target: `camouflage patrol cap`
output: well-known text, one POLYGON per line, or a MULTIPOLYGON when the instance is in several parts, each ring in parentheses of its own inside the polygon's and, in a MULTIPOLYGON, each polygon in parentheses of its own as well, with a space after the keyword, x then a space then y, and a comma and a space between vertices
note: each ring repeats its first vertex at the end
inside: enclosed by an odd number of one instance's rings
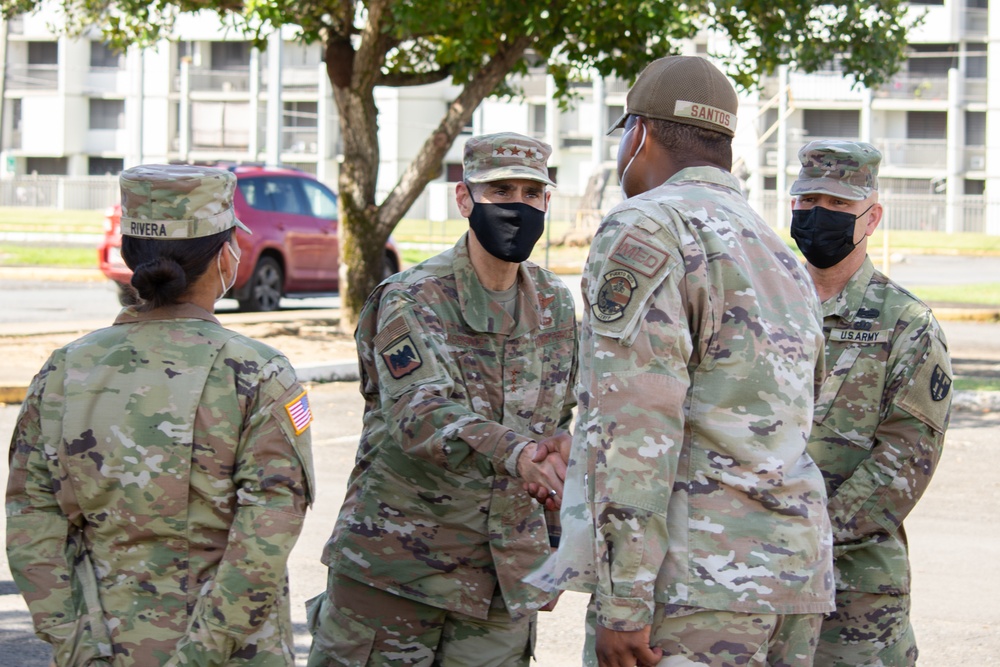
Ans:
POLYGON ((231 171, 207 167, 186 165, 139 165, 120 173, 121 203, 121 233, 125 236, 162 239, 187 239, 203 237, 226 231, 236 226, 248 233, 252 233, 235 215, 233 205, 236 177, 231 171))
POLYGON ((869 143, 843 140, 817 140, 807 144, 799 150, 798 156, 802 166, 797 180, 793 184, 789 193, 794 196, 817 193, 829 195, 857 201, 867 199, 873 191, 878 191, 878 168, 882 156, 879 150, 869 143))
POLYGON ((607 135, 624 125, 629 115, 633 115, 691 125, 718 132, 731 137, 735 135, 738 106, 737 93, 727 77, 707 59, 696 56, 668 56, 652 62, 642 71, 627 95, 625 113, 609 128, 607 135))
POLYGON ((505 132, 472 137, 466 142, 464 152, 464 180, 470 183, 482 183, 506 179, 524 179, 536 181, 555 187, 555 183, 548 178, 547 160, 551 152, 551 147, 545 143, 517 133, 505 132))

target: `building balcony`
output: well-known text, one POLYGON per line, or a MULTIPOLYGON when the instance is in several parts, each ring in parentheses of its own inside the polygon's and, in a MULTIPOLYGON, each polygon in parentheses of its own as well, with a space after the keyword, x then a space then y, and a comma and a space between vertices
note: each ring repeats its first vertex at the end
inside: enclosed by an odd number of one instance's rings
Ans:
MULTIPOLYGON (((249 69, 229 70, 201 70, 192 68, 189 73, 189 92, 224 93, 248 93, 250 88, 250 78, 249 69)), ((181 91, 180 75, 178 72, 174 78, 174 92, 181 91)))
MULTIPOLYGON (((871 141, 882 152, 883 157, 880 169, 892 168, 909 169, 927 169, 932 168, 943 169, 947 160, 947 141, 943 139, 895 139, 884 138, 871 141)), ((984 168, 984 162, 980 163, 985 153, 985 149, 981 147, 968 147, 965 152, 964 166, 969 170, 980 170, 984 168)), ((801 142, 789 142, 785 164, 791 167, 798 167, 798 150, 804 142, 831 137, 808 136, 803 138, 801 142)), ((776 142, 768 142, 761 146, 764 159, 763 165, 767 167, 779 167, 778 146, 776 142)))
POLYGON ((943 168, 947 160, 947 141, 943 139, 882 139, 873 141, 876 147, 882 152, 883 156, 881 169, 894 167, 899 168, 943 168))
POLYGON ((317 128, 291 128, 287 127, 282 129, 282 152, 288 153, 317 155, 319 147, 317 128))
POLYGON ((7 90, 58 90, 59 64, 37 64, 7 63, 7 90))
POLYGON ((888 99, 945 101, 948 97, 948 77, 936 77, 905 74, 900 74, 893 77, 887 82, 874 91, 874 98, 888 99))

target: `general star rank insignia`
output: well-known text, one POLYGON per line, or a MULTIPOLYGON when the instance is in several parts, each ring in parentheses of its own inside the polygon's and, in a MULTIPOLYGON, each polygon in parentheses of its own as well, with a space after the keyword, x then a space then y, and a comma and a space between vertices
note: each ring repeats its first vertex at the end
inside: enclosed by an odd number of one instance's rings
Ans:
POLYGON ((598 291, 596 302, 592 307, 592 312, 597 319, 603 322, 611 322, 622 318, 627 307, 638 284, 634 276, 630 271, 619 269, 604 274, 605 281, 598 291))
POLYGON ((936 364, 930 379, 930 392, 931 398, 935 401, 940 401, 947 397, 952 383, 951 379, 943 369, 936 364))

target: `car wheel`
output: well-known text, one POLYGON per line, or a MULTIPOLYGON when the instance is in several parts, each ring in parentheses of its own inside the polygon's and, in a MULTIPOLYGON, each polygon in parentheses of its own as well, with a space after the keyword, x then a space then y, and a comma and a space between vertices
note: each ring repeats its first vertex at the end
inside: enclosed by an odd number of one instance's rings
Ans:
POLYGON ((270 257, 262 257, 257 264, 251 277, 249 287, 248 296, 244 299, 239 300, 240 309, 246 311, 273 311, 278 309, 283 289, 283 272, 277 261, 270 257))
POLYGON ((383 264, 381 280, 385 280, 392 275, 398 272, 393 258, 387 253, 383 257, 383 264))

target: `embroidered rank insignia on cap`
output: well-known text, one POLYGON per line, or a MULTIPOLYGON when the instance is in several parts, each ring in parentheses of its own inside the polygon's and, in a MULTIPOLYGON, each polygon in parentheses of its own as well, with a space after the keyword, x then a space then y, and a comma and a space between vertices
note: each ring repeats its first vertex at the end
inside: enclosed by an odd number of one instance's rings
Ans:
POLYGON ((659 270, 667 261, 668 257, 667 253, 629 234, 625 234, 609 257, 613 261, 628 267, 647 277, 654 277, 659 270))
POLYGON ((605 281, 599 289, 596 302, 592 307, 592 312, 597 319, 603 322, 611 322, 622 318, 625 310, 632 298, 633 292, 638 284, 633 274, 627 270, 619 269, 604 274, 605 281))
POLYGON ((303 433, 310 425, 313 419, 310 408, 307 393, 304 391, 293 400, 284 406, 293 426, 296 435, 303 433))
POLYGON ((947 397, 952 383, 951 379, 947 374, 940 366, 936 364, 932 372, 930 380, 930 392, 931 398, 935 401, 940 401, 947 397))

